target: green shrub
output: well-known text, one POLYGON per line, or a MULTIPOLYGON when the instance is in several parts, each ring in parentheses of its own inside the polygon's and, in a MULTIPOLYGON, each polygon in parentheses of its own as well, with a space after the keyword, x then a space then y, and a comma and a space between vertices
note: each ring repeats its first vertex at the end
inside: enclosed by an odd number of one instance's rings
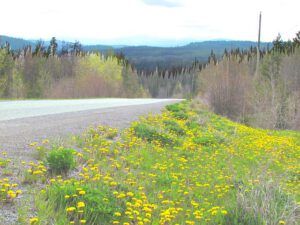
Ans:
POLYGON ((184 110, 184 109, 183 105, 182 105, 178 103, 177 104, 167 105, 166 108, 168 111, 173 112, 179 112, 183 110, 184 110))
POLYGON ((134 130, 137 137, 141 138, 148 141, 148 142, 159 141, 161 144, 166 145, 173 145, 175 141, 166 134, 159 132, 156 128, 144 123, 140 123, 135 126, 134 125, 134 130))
POLYGON ((166 129, 172 131, 178 135, 184 135, 185 133, 184 129, 180 127, 178 123, 176 121, 170 120, 165 120, 164 122, 166 129))
POLYGON ((217 134, 212 135, 206 134, 204 133, 202 136, 194 137, 193 140, 194 143, 199 144, 205 146, 210 146, 216 144, 220 144, 224 142, 226 140, 223 137, 217 134))
POLYGON ((216 141, 214 137, 212 136, 200 136, 202 137, 197 137, 193 138, 193 142, 197 144, 206 145, 211 145, 215 143, 216 143, 216 141))
POLYGON ((60 148, 52 149, 48 154, 46 160, 47 164, 51 173, 60 174, 68 172, 69 170, 75 166, 75 161, 73 153, 76 152, 74 151, 76 150, 59 147, 60 148))
POLYGON ((188 130, 194 130, 199 129, 200 125, 200 124, 193 120, 188 120, 190 121, 187 121, 185 125, 190 129, 188 130))
POLYGON ((168 111, 173 112, 178 112, 182 111, 186 112, 189 104, 188 105, 188 101, 184 101, 182 102, 170 105, 167 105, 166 108, 168 111))
POLYGON ((188 115, 186 112, 180 111, 178 112, 174 112, 173 115, 176 119, 187 120, 189 116, 188 115))
POLYGON ((166 107, 167 111, 171 112, 173 116, 177 119, 187 120, 189 116, 188 117, 187 110, 187 102, 181 102, 183 103, 178 103, 171 105, 167 105, 166 107))

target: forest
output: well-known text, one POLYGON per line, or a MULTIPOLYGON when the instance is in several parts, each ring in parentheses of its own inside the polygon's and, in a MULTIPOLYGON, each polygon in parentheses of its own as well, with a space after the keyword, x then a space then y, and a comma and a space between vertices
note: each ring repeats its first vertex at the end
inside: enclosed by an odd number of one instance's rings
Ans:
POLYGON ((128 66, 126 66, 124 60, 114 55, 103 55, 99 53, 91 53, 83 52, 80 42, 74 43, 66 48, 62 48, 58 53, 56 39, 53 37, 48 47, 45 47, 42 42, 37 43, 34 48, 30 45, 23 48, 17 51, 12 51, 8 43, 0 48, 0 98, 76 98, 99 97, 115 97, 119 96, 126 97, 142 97, 147 95, 139 84, 137 73, 128 66))
POLYGON ((274 40, 272 50, 261 52, 258 58, 255 50, 252 52, 237 52, 225 53, 222 60, 219 61, 213 60, 198 74, 199 88, 203 98, 207 101, 215 112, 228 117, 234 120, 258 127, 273 129, 300 129, 300 47, 300 31, 293 40, 285 42, 281 39, 280 35, 274 40), (257 64, 257 57, 259 61, 257 64))
POLYGON ((283 41, 279 35, 272 43, 272 48, 262 47, 258 53, 256 46, 252 46, 247 49, 243 48, 225 49, 221 57, 211 49, 208 59, 204 62, 196 59, 184 65, 157 64, 155 68, 149 70, 148 66, 137 68, 133 62, 122 52, 107 51, 103 53, 96 51, 87 52, 79 42, 70 43, 59 48, 57 39, 53 37, 48 45, 40 41, 33 45, 29 45, 17 50, 12 49, 8 42, 0 47, 0 99, 70 98, 123 97, 185 98, 200 98, 208 104, 215 112, 240 122, 259 127, 277 129, 300 129, 300 48, 300 32, 298 32, 293 40, 283 41))

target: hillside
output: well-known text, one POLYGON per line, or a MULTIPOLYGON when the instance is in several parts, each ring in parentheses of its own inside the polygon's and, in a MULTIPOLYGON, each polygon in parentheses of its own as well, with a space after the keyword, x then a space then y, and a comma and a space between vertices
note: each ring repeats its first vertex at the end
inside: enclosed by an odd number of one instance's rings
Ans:
POLYGON ((20 49, 28 45, 34 45, 34 41, 26 40, 21 38, 17 38, 1 35, 0 36, 0 46, 6 43, 7 41, 10 45, 11 49, 16 50, 20 49))
MULTIPOLYGON (((35 158, 41 161, 37 163, 23 162, 21 170, 23 174, 18 182, 29 185, 33 205, 29 205, 27 193, 22 194, 17 185, 10 184, 8 179, 3 178, 0 183, 5 189, 3 204, 9 196, 11 202, 19 203, 23 213, 19 215, 19 221, 28 221, 32 224, 80 224, 97 225, 120 224, 124 225, 137 224, 186 224, 195 225, 230 224, 234 225, 243 224, 259 225, 264 224, 282 224, 296 225, 299 196, 299 183, 297 177, 299 169, 300 136, 299 132, 254 129, 215 115, 196 103, 184 103, 168 106, 162 115, 150 115, 132 124, 130 128, 120 133, 115 129, 101 126, 87 130, 83 135, 76 137, 63 146, 52 145, 48 140, 31 144, 36 150, 35 158)), ((12 163, 4 156, 2 167, 8 169, 12 163)))
MULTIPOLYGON (((217 57, 219 57, 223 55, 225 49, 229 50, 239 48, 242 50, 247 50, 252 46, 256 46, 256 42, 244 41, 205 41, 203 42, 199 42, 191 43, 187 45, 178 47, 161 47, 139 46, 131 46, 119 48, 114 48, 114 52, 115 51, 119 53, 121 52, 140 70, 154 70, 157 66, 161 69, 165 69, 174 66, 181 66, 190 65, 196 60, 201 62, 206 63, 208 58, 213 50, 217 57)), ((84 49, 92 50, 107 51, 107 48, 103 46, 98 46, 96 45, 91 48, 88 46, 84 46, 84 49)), ((263 43, 260 45, 264 48, 270 47, 273 45, 270 43, 263 43)), ((108 48, 108 49, 112 50, 112 48, 108 48)))

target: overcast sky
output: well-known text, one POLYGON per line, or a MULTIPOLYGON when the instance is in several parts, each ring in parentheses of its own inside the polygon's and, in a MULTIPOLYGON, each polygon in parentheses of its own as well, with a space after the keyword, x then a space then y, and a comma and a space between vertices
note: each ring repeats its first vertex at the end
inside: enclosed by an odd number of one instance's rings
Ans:
POLYGON ((172 43, 190 40, 195 41, 218 39, 249 40, 257 40, 258 19, 259 11, 263 12, 262 25, 262 41, 272 41, 280 32, 284 39, 294 38, 296 32, 300 30, 300 0, 171 0, 1 0, 0 5, 1 9, 0 18, 0 34, 33 39, 48 39, 53 36, 59 39, 72 40, 78 40, 84 43, 127 44, 143 44, 172 43))

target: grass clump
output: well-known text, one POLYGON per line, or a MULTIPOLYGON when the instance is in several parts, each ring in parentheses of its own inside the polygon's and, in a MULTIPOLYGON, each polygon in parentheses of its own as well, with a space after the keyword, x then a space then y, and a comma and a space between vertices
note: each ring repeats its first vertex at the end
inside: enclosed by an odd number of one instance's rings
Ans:
POLYGON ((71 182, 66 184, 54 181, 45 193, 41 194, 38 204, 42 204, 43 201, 46 201, 46 207, 39 213, 44 215, 44 222, 47 223, 53 215, 56 215, 56 219, 55 224, 77 224, 75 225, 84 224, 101 224, 106 225, 111 224, 115 216, 115 212, 123 213, 124 211, 125 203, 123 199, 116 199, 112 191, 109 186, 103 183, 94 185, 90 183, 85 185, 77 182, 71 182), (48 209, 52 209, 54 211, 47 212, 48 209))
POLYGON ((41 181, 42 183, 46 181, 46 175, 47 169, 43 163, 42 162, 36 163, 30 162, 29 165, 30 167, 26 170, 25 170, 24 174, 23 183, 26 184, 33 184, 38 182, 41 181))
POLYGON ((145 123, 140 123, 135 126, 134 127, 134 131, 137 137, 141 138, 149 142, 159 141, 161 144, 165 146, 167 145, 171 145, 175 144, 175 141, 166 133, 164 133, 160 131, 156 128, 152 126, 145 123))
POLYGON ((264 181, 266 180, 259 181, 257 180, 255 185, 248 187, 245 186, 239 189, 237 193, 237 204, 236 208, 231 210, 229 215, 226 218, 227 223, 234 225, 259 225, 264 224, 268 225, 283 224, 296 225, 299 221, 299 217, 300 209, 293 197, 285 193, 279 185, 273 181, 264 181))
POLYGON ((170 105, 167 105, 166 108, 167 110, 174 113, 175 112, 185 111, 187 110, 186 108, 186 104, 187 106, 186 102, 182 103, 178 103, 170 105))
POLYGON ((75 164, 75 160, 74 156, 75 150, 61 147, 59 147, 51 150, 48 154, 46 158, 46 162, 50 172, 56 174, 60 174, 67 173, 70 169, 74 168, 75 164))
POLYGON ((164 123, 166 129, 173 132, 178 135, 183 135, 185 134, 185 130, 181 127, 180 126, 176 121, 170 120, 165 120, 164 123))
POLYGON ((10 159, 4 158, 0 158, 0 168, 2 168, 2 169, 7 167, 11 161, 10 159))
POLYGON ((185 103, 179 103, 172 105, 170 105, 166 106, 167 111, 171 112, 176 119, 185 120, 187 120, 189 117, 187 113, 187 108, 186 106, 187 102, 183 102, 185 103))

